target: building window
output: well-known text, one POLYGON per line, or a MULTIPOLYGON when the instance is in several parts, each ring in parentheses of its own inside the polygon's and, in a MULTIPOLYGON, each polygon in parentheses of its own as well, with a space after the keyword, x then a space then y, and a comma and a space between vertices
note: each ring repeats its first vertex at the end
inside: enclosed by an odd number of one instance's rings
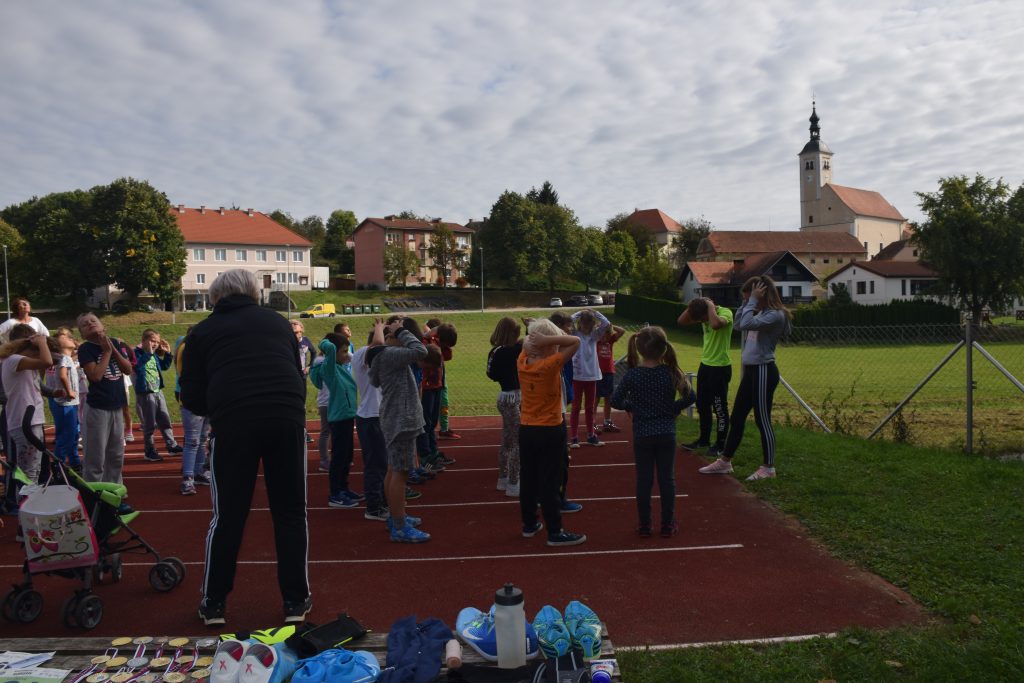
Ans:
POLYGON ((856 292, 858 295, 862 295, 866 294, 866 283, 863 281, 856 281, 856 292))
POLYGON ((299 278, 298 273, 294 272, 290 272, 286 275, 288 275, 288 282, 292 284, 297 284, 299 278))
POLYGON ((918 249, 914 249, 913 252, 912 251, 914 257, 917 258, 919 254, 918 249))
POLYGON ((863 244, 865 252, 868 250, 868 243, 866 240, 863 244))
POLYGON ((795 299, 802 297, 802 286, 790 286, 790 297, 795 299))
POLYGON ((286 250, 276 250, 276 262, 282 263, 286 261, 286 250))
POLYGON ((829 264, 830 262, 830 258, 828 257, 824 257, 823 259, 823 263, 825 264, 829 264))
POLYGON ((879 243, 879 251, 883 250, 884 249, 884 245, 883 243, 879 243))
POLYGON ((813 215, 809 215, 808 218, 808 223, 813 223, 813 215))
POLYGON ((284 284, 286 281, 286 273, 281 272, 277 272, 276 275, 276 282, 280 284, 284 284))
POLYGON ((805 162, 805 169, 808 170, 813 170, 814 166, 813 161, 809 160, 805 162))
POLYGON ((193 260, 197 262, 201 262, 205 261, 205 248, 194 248, 193 251, 193 260))
POLYGON ((910 294, 913 296, 917 296, 923 294, 930 284, 930 282, 925 280, 911 280, 910 285, 910 294))
POLYGON ((196 283, 201 285, 206 283, 206 278, 204 273, 197 273, 196 276, 196 283))
POLYGON ((236 254, 235 258, 237 262, 238 261, 243 262, 247 260, 247 250, 241 249, 235 249, 236 254))
POLYGON ((258 262, 267 262, 267 250, 256 250, 255 255, 256 253, 255 260, 258 262))
POLYGON ((215 260, 219 262, 226 261, 226 249, 215 249, 215 260))
POLYGON ((815 264, 816 263, 816 259, 813 257, 810 258, 810 263, 813 264, 815 264))
POLYGON ((842 257, 838 257, 837 259, 837 263, 841 264, 844 262, 844 258, 842 257))
POLYGON ((826 159, 826 160, 823 161, 823 169, 825 170, 829 170, 830 168, 830 161, 826 159))
POLYGON ((388 244, 401 243, 401 234, 396 232, 388 232, 386 235, 386 240, 388 244))
POLYGON ((304 262, 304 252, 300 251, 292 251, 292 260, 296 263, 300 263, 304 262))
POLYGON ((875 292, 875 281, 871 280, 869 284, 870 294, 874 294, 875 292))

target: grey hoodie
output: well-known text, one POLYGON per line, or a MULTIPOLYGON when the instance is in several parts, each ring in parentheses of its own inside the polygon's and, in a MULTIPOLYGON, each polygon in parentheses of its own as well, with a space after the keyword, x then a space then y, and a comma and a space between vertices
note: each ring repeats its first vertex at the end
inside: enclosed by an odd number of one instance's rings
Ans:
POLYGON ((410 365, 423 359, 426 355, 426 349, 422 342, 405 329, 398 331, 398 338, 405 347, 387 346, 374 358, 369 371, 369 378, 372 385, 380 388, 381 395, 379 415, 381 429, 388 445, 392 444, 397 438, 415 436, 422 432, 425 423, 417 385, 410 365))
POLYGON ((744 332, 741 360, 743 365, 758 365, 774 362, 776 345, 780 338, 791 331, 792 326, 784 311, 776 309, 768 309, 758 312, 756 308, 758 301, 757 295, 752 295, 735 314, 734 328, 744 332))

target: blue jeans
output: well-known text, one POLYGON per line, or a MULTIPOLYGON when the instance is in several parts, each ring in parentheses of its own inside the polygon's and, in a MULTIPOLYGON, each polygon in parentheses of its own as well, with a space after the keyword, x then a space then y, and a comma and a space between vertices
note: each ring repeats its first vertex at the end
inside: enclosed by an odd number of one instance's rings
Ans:
POLYGON ((417 438, 417 452, 421 460, 428 458, 437 452, 435 429, 439 420, 441 389, 425 389, 422 393, 422 405, 425 424, 423 431, 417 438))
POLYGON ((54 425, 56 434, 55 455, 67 465, 76 466, 81 463, 78 452, 78 440, 80 427, 79 418, 79 405, 62 405, 50 397, 49 406, 54 419, 54 425))
POLYGON ((197 471, 201 471, 205 460, 204 446, 207 439, 208 427, 208 418, 194 414, 182 405, 181 412, 184 431, 182 461, 182 477, 192 477, 197 471))
POLYGON ((366 498, 367 510, 377 510, 387 506, 384 494, 384 480, 387 470, 387 460, 386 443, 380 427, 379 417, 365 418, 356 416, 356 428, 363 457, 364 465, 364 494, 366 498))

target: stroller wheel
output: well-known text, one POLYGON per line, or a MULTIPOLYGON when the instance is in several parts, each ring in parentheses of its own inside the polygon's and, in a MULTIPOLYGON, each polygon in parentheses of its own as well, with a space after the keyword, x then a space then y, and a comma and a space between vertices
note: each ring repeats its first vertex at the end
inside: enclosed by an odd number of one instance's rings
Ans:
POLYGON ((43 603, 42 595, 37 591, 33 589, 29 589, 18 592, 13 601, 13 611, 16 621, 23 623, 29 623, 34 621, 42 611, 43 603))
POLYGON ((186 575, 186 568, 183 562, 177 557, 170 556, 165 558, 164 561, 174 566, 178 575, 177 584, 180 584, 184 579, 186 575))
POLYGON ((181 579, 176 568, 172 563, 165 561, 159 561, 150 569, 149 578, 152 587, 159 592, 168 592, 177 586, 181 579))
POLYGON ((111 556, 110 568, 111 580, 113 583, 117 583, 121 581, 123 574, 123 567, 120 553, 116 553, 111 556))
POLYGON ((63 624, 69 628, 77 628, 79 625, 76 614, 76 609, 79 603, 79 595, 76 591, 66 599, 62 607, 61 613, 63 624))
POLYGON ((103 613, 103 603, 101 598, 95 594, 90 593, 81 597, 75 609, 75 616, 79 625, 83 628, 88 630, 96 627, 102 619, 103 613))
POLYGON ((19 586, 16 586, 5 594, 2 605, 2 613, 4 618, 9 621, 16 621, 14 606, 15 601, 18 595, 22 592, 23 588, 19 586))

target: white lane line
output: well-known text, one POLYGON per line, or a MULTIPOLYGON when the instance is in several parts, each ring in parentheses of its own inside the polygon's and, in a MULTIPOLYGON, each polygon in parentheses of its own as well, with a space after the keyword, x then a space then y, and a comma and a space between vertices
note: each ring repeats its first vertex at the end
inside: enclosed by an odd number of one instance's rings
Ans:
MULTIPOLYGON (((519 499, 508 497, 504 500, 486 501, 474 501, 458 503, 446 503, 418 504, 414 501, 407 501, 406 508, 452 508, 503 505, 519 505, 519 499)), ((148 509, 141 509, 140 512, 152 514, 157 513, 197 513, 210 512, 212 508, 173 508, 165 509, 152 508, 148 509)), ((617 496, 611 497, 572 498, 574 502, 635 501, 635 496, 617 496)), ((307 511, 337 511, 345 509, 356 511, 365 511, 364 507, 357 506, 352 508, 333 508, 326 506, 307 506, 307 511)), ((269 512, 269 507, 252 507, 249 512, 269 512)), ((689 494, 676 494, 677 499, 686 498, 689 494)), ((652 495, 652 500, 660 500, 660 495, 652 495)))
POLYGON ((830 639, 839 636, 835 631, 825 633, 749 639, 697 642, 685 643, 632 646, 615 646, 618 651, 655 651, 694 648, 701 648, 734 645, 745 645, 776 644, 808 641, 818 639, 830 639))

